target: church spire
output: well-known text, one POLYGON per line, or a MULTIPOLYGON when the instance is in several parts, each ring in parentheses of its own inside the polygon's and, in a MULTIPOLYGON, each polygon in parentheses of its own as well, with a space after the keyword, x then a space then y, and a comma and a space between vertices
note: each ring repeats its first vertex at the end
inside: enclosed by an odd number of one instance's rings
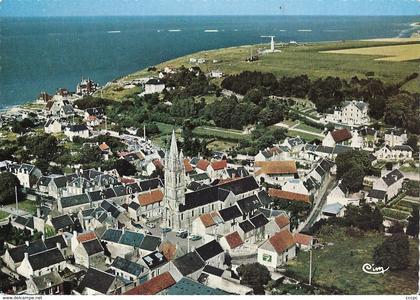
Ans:
POLYGON ((175 130, 173 130, 172 133, 171 143, 169 153, 169 157, 177 157, 178 155, 178 149, 176 139, 175 130))

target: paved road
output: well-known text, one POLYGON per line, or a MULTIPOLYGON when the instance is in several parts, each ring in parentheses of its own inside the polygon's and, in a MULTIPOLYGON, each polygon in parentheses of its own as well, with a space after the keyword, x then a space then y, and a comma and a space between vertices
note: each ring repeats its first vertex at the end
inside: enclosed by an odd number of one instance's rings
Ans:
POLYGON ((320 194, 321 196, 316 199, 315 198, 315 203, 313 208, 310 214, 304 223, 301 223, 298 228, 298 232, 307 230, 315 223, 318 218, 319 214, 321 213, 322 209, 326 202, 327 197, 331 190, 332 190, 336 183, 335 177, 331 176, 328 181, 324 184, 323 189, 320 194))
POLYGON ((183 239, 176 236, 176 232, 171 231, 171 232, 163 234, 162 233, 158 225, 156 227, 151 229, 146 226, 145 229, 151 232, 153 236, 158 236, 180 247, 182 251, 182 252, 187 253, 188 251, 188 245, 190 251, 204 244, 205 242, 203 238, 197 241, 192 241, 187 239, 187 238, 183 239))

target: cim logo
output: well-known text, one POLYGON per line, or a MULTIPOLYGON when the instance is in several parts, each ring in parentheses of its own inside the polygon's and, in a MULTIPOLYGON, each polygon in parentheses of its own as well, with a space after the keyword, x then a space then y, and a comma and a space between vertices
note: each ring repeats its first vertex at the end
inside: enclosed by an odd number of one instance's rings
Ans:
POLYGON ((375 275, 380 274, 384 274, 387 270, 388 272, 389 268, 388 266, 385 270, 383 267, 375 267, 375 265, 373 264, 365 263, 362 267, 363 272, 368 273, 366 274, 371 274, 375 275))

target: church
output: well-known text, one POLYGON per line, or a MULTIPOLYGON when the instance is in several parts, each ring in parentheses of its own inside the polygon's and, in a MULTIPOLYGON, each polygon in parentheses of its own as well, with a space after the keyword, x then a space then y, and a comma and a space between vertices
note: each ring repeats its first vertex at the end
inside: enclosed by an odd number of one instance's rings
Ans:
POLYGON ((250 176, 237 179, 220 184, 212 185, 193 192, 186 193, 186 179, 183 153, 178 151, 175 133, 173 130, 169 151, 165 154, 165 172, 164 207, 163 222, 166 226, 175 230, 182 229, 190 231, 192 223, 196 218, 203 214, 232 206, 239 200, 248 197, 257 193, 260 188, 254 177, 250 176))

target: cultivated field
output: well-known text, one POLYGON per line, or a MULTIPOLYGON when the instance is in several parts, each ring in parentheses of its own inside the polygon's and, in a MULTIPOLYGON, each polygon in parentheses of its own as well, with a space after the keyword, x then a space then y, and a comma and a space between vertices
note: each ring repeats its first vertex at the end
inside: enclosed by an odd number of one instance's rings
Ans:
POLYGON ((347 54, 360 55, 369 55, 377 57, 380 56, 379 58, 374 58, 374 60, 379 61, 401 62, 420 59, 420 43, 417 44, 401 45, 373 47, 356 48, 340 50, 326 51, 320 52, 323 53, 347 54))

